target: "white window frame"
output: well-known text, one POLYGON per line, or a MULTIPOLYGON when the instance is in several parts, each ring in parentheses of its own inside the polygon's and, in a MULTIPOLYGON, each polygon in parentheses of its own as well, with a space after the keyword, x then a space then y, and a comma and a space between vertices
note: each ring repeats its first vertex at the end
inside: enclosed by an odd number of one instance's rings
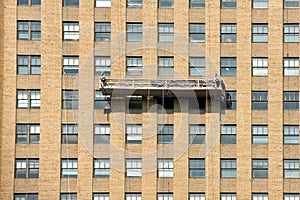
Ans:
POLYGON ((79 22, 63 22, 63 40, 68 41, 78 41, 80 37, 79 28, 79 22))
POLYGON ((189 142, 191 144, 204 144, 205 142, 205 125, 201 124, 190 124, 189 127, 189 137, 190 135, 189 142), (203 140, 203 142, 200 141, 200 143, 198 142, 196 142, 195 138, 197 138, 198 136, 199 140, 203 140))
POLYGON ((67 158, 65 159, 61 159, 61 177, 64 178, 77 178, 78 174, 78 160, 76 159, 71 158, 67 158))
POLYGON ((236 200, 237 198, 236 197, 236 193, 221 193, 221 200, 236 200))
POLYGON ((158 194, 157 195, 157 200, 173 200, 173 193, 160 193, 158 194))
POLYGON ((204 77, 206 73, 205 70, 206 70, 205 65, 206 61, 205 57, 189 57, 189 76, 200 76, 204 77))
POLYGON ((18 89, 17 92, 17 108, 31 108, 29 109, 36 108, 40 108, 41 102, 40 98, 41 98, 40 94, 40 90, 36 90, 18 89))
POLYGON ((284 8, 293 8, 291 9, 295 8, 299 8, 299 0, 284 0, 284 8))
POLYGON ((142 194, 140 193, 126 193, 125 197, 126 195, 125 200, 142 200, 142 194))
POLYGON ((159 158, 157 159, 158 167, 158 178, 171 178, 173 177, 174 169, 174 164, 173 159, 165 158, 159 158))
POLYGON ((79 56, 63 56, 63 74, 66 75, 78 75, 79 71, 79 56))
POLYGON ((174 23, 158 23, 158 42, 174 42, 174 23))
POLYGON ((94 193, 93 196, 93 200, 109 200, 110 199, 109 194, 110 193, 94 193))
POLYGON ((252 0, 252 7, 257 9, 258 8, 259 9, 264 8, 268 8, 268 0, 252 0))
POLYGON ((103 72, 106 76, 110 76, 111 74, 111 57, 109 56, 95 56, 95 75, 100 76, 103 72))
POLYGON ((252 59, 252 76, 268 76, 268 58, 264 58, 257 57, 253 58, 252 59))
POLYGON ((142 143, 142 125, 140 124, 127 124, 126 127, 126 142, 129 143, 142 143))
POLYGON ((189 196, 189 200, 205 200, 205 194, 203 193, 190 193, 189 196))
POLYGON ((96 0, 95 5, 95 7, 104 8, 110 8, 111 6, 111 0, 96 0))
POLYGON ((292 42, 297 43, 299 42, 299 24, 289 23, 288 24, 284 24, 284 42, 288 43, 292 42))
POLYGON ((94 127, 94 143, 99 144, 106 144, 110 143, 110 124, 95 124, 94 127), (100 142, 96 142, 99 141, 95 138, 98 137, 100 142))
POLYGON ((299 144, 299 126, 297 125, 284 125, 284 144, 299 144))
POLYGON ((268 24, 252 24, 252 42, 255 43, 264 43, 268 42, 268 24))
POLYGON ((173 76, 174 76, 174 57, 158 57, 158 76, 162 77, 173 76))
POLYGON ((25 143, 36 144, 40 143, 40 124, 17 124, 16 127, 16 143, 25 143), (38 139, 33 140, 32 137, 36 137, 38 139), (19 140, 19 138, 23 138, 23 140, 19 140), (26 142, 25 140, 24 138, 26 138, 26 142))
POLYGON ((300 195, 298 194, 284 194, 284 200, 299 200, 300 199, 300 195))
POLYGON ((284 76, 299 76, 299 57, 289 58, 285 57, 284 60, 284 76))
POLYGON ((128 177, 137 178, 142 177, 142 159, 140 158, 127 158, 126 161, 126 177, 128 177))
POLYGON ((284 159, 284 178, 288 178, 291 179, 296 178, 300 178, 299 161, 299 159, 284 159))
POLYGON ((237 38, 237 31, 236 24, 234 23, 229 23, 231 24, 223 23, 225 24, 221 24, 221 42, 224 43, 236 43, 237 39, 236 36, 237 38))
POLYGON ((268 200, 268 194, 266 193, 253 193, 252 196, 252 200, 268 200))
POLYGON ((139 57, 126 57, 126 75, 129 76, 142 76, 143 72, 143 59, 140 55, 139 57))
POLYGON ((108 158, 96 158, 98 159, 94 159, 94 177, 97 178, 108 178, 110 175, 110 159, 108 158))
POLYGON ((268 144, 268 125, 253 125, 252 128, 252 144, 268 144))
POLYGON ((236 159, 221 159, 221 178, 235 178, 237 177, 236 173, 237 175, 236 169, 237 171, 237 166, 236 159))

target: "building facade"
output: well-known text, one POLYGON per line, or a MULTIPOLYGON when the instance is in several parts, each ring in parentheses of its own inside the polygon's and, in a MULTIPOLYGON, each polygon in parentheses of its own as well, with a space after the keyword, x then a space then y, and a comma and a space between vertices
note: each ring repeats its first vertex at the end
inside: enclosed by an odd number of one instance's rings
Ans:
POLYGON ((139 0, 65 0, 57 1, 35 0, 0 0, 0 93, 1 97, 0 112, 1 117, 0 168, 0 199, 7 200, 89 199, 102 200, 180 200, 184 199, 195 200, 252 200, 298 200, 300 192, 299 97, 299 25, 300 19, 299 0, 139 0), (222 93, 219 97, 211 90, 202 88, 204 93, 199 93, 193 89, 191 93, 183 93, 201 85, 217 78, 223 80, 226 90, 213 86, 222 93), (147 90, 148 94, 137 94, 134 89, 126 90, 126 81, 136 84, 146 81, 159 90, 158 95, 152 95, 151 90, 147 90), (119 92, 106 92, 98 81, 102 75, 108 81, 115 81, 119 92), (226 112, 219 101, 227 95, 226 112), (180 85, 182 91, 175 90, 176 84, 180 85))

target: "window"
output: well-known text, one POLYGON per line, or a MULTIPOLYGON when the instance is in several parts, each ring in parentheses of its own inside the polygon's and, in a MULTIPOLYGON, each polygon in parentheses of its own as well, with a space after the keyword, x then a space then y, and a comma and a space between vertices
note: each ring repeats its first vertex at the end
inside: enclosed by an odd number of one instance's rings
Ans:
POLYGON ((95 23, 95 41, 110 41, 111 39, 111 23, 95 23))
POLYGON ((111 58, 108 56, 95 56, 95 75, 99 76, 100 75, 103 73, 107 76, 110 76, 111 74, 111 68, 110 70, 111 62, 111 58))
POLYGON ((252 58, 252 75, 255 76, 268 76, 268 58, 252 58))
POLYGON ((236 125, 222 125, 221 128, 221 143, 224 144, 236 144, 236 125))
POLYGON ((173 76, 174 74, 174 57, 158 57, 158 76, 173 76))
POLYGON ((127 23, 127 41, 130 42, 141 42, 142 40, 142 23, 127 23))
POLYGON ((189 159, 189 177, 192 178, 205 178, 205 159, 189 159))
POLYGON ((173 200, 173 193, 161 193, 157 194, 157 199, 160 200, 173 200))
POLYGON ((63 39, 66 40, 79 40, 79 23, 77 22, 63 22, 63 39))
POLYGON ((94 143, 97 144, 109 144, 110 142, 110 125, 108 124, 101 124, 97 125, 94 125, 94 143))
POLYGON ((253 126, 252 127, 252 143, 255 144, 268 144, 268 126, 266 125, 255 125, 253 126))
POLYGON ((300 198, 299 194, 284 194, 284 200, 299 200, 300 198))
POLYGON ((228 43, 236 42, 236 24, 221 24, 221 42, 226 42, 226 43, 230 42, 228 43))
POLYGON ((65 144, 77 144, 78 142, 78 125, 76 124, 64 124, 66 125, 62 125, 62 143, 65 144))
POLYGON ((64 178, 77 178, 78 168, 78 163, 77 159, 62 159, 61 162, 61 177, 64 178))
POLYGON ((174 6, 174 0, 158 0, 158 7, 161 8, 173 8, 174 6))
POLYGON ((101 92, 103 91, 95 91, 95 100, 94 105, 95 109, 103 109, 110 108, 110 95, 105 95, 101 92))
POLYGON ((299 58, 284 58, 284 76, 299 76, 299 58))
POLYGON ((109 8, 111 7, 111 0, 96 0, 96 7, 109 8))
POLYGON ((206 72, 205 74, 205 57, 190 57, 189 60, 189 75, 192 76, 205 76, 206 72))
POLYGON ((174 24, 172 23, 159 23, 158 26, 158 41, 161 42, 173 42, 174 40, 174 24))
POLYGON ((226 94, 226 98, 227 100, 226 105, 226 109, 236 110, 237 105, 236 104, 236 91, 227 91, 226 94))
POLYGON ((77 200, 77 194, 75 193, 70 193, 66 194, 61 194, 60 200, 77 200))
POLYGON ((257 42, 259 43, 264 42, 268 42, 268 24, 252 24, 252 42, 257 42))
POLYGON ((236 0, 221 0, 221 7, 224 8, 236 8, 236 0))
POLYGON ((109 200, 109 193, 95 193, 93 196, 93 200, 109 200))
POLYGON ((78 75, 79 69, 79 57, 77 56, 63 56, 63 74, 66 75, 78 75))
POLYGON ((299 126, 297 125, 284 125, 284 144, 299 144, 299 126))
POLYGON ((157 98, 157 109, 158 113, 167 113, 169 114, 174 112, 174 98, 172 97, 160 96, 158 97, 157 98))
POLYGON ((18 40, 40 40, 41 38, 41 22, 39 21, 18 21, 18 40))
POLYGON ((268 160, 266 159, 252 159, 252 177, 255 178, 268 178, 268 160))
POLYGON ((205 194, 201 193, 190 193, 189 196, 189 200, 205 200, 205 194))
POLYGON ((126 193, 126 195, 124 196, 126 196, 125 200, 142 200, 142 194, 140 193, 126 193))
POLYGON ((38 200, 38 194, 15 194, 14 196, 14 200, 38 200))
POLYGON ((127 8, 142 8, 143 6, 143 0, 127 0, 127 8))
POLYGON ((236 58, 232 57, 233 58, 226 57, 228 58, 221 58, 221 76, 236 76, 236 58))
POLYGON ((255 8, 268 8, 268 0, 252 0, 252 7, 255 8))
POLYGON ((221 200, 236 200, 237 198, 236 199, 236 194, 234 193, 221 193, 221 200))
POLYGON ((142 143, 142 125, 140 124, 127 124, 126 127, 126 142, 129 143, 134 143, 138 144, 142 143))
POLYGON ((126 177, 141 177, 142 175, 142 159, 136 158, 134 159, 126 159, 126 177))
POLYGON ((257 194, 253 193, 252 196, 252 200, 268 200, 268 194, 263 193, 257 194))
POLYGON ((40 108, 40 90, 17 90, 17 108, 40 108))
POLYGON ((284 24, 284 42, 299 42, 299 24, 284 24))
POLYGON ((284 178, 300 178, 299 173, 299 160, 294 160, 288 159, 290 160, 284 160, 284 178))
POLYGON ((236 178, 236 159, 221 159, 221 178, 236 178))
POLYGON ((126 109, 127 113, 136 114, 141 114, 142 112, 142 110, 143 106, 142 108, 143 101, 142 96, 127 96, 126 99, 126 109))
POLYGON ((129 76, 142 76, 142 57, 127 57, 126 60, 127 65, 126 70, 126 75, 129 76))
POLYGON ((189 32, 190 30, 189 36, 190 42, 205 42, 205 24, 198 24, 192 23, 194 24, 189 24, 189 32))
POLYGON ((268 92, 264 91, 259 91, 261 92, 252 92, 252 110, 267 110, 268 108, 268 92))
POLYGON ((158 177, 161 178, 169 178, 173 177, 173 159, 158 159, 158 177))
POLYGON ((18 55, 17 58, 17 74, 40 74, 41 60, 40 56, 38 55, 34 56, 22 55, 18 55))
POLYGON ((63 104, 63 109, 78 109, 78 90, 65 90, 61 91, 63 92, 63 101, 62 106, 63 104))
POLYGON ((39 159, 16 159, 15 162, 15 178, 38 178, 39 176, 39 159))
POLYGON ((64 0, 63 2, 63 6, 79 6, 79 0, 64 0))
POLYGON ((165 124, 163 125, 158 125, 158 139, 157 137, 158 144, 162 144, 173 143, 174 131, 174 129, 173 125, 169 125, 165 124))
POLYGON ((204 144, 205 142, 205 125, 190 125, 189 127, 189 131, 190 139, 189 137, 190 143, 191 144, 204 144))
POLYGON ((18 0, 18 6, 40 6, 41 4, 41 0, 18 0))
POLYGON ((110 174, 110 159, 94 159, 94 177, 97 178, 108 178, 110 174))
POLYGON ((206 108, 206 98, 204 97, 198 97, 196 98, 190 98, 189 101, 189 112, 192 113, 204 113, 206 108))
POLYGON ((299 8, 299 0, 284 0, 284 8, 299 8))
POLYGON ((16 127, 16 143, 23 143, 38 144, 40 141, 40 125, 38 124, 17 124, 16 127))
POLYGON ((282 93, 284 94, 284 110, 298 110, 299 108, 299 92, 293 91, 288 91, 290 92, 286 92, 282 93))

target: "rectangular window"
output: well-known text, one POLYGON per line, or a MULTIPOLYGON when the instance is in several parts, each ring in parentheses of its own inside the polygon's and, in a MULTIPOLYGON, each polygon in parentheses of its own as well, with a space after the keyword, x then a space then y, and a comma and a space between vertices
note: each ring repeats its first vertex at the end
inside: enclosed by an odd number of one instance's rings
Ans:
POLYGON ((299 126, 297 125, 284 125, 284 144, 299 144, 299 126))
POLYGON ((77 144, 78 142, 78 125, 76 124, 66 124, 62 125, 62 143, 65 144, 77 144))
POLYGON ((73 6, 78 7, 79 5, 79 0, 64 0, 63 2, 63 6, 73 6))
POLYGON ((126 112, 132 114, 141 114, 143 110, 142 111, 143 105, 143 100, 142 96, 127 96, 126 99, 126 112))
POLYGON ((142 8, 143 6, 143 0, 127 0, 127 8, 142 8))
POLYGON ((222 125, 221 128, 221 144, 236 144, 236 125, 222 125))
POLYGON ((126 57, 126 75, 129 76, 142 76, 142 64, 143 60, 142 62, 142 57, 126 57))
POLYGON ((203 193, 189 193, 189 200, 205 200, 205 194, 203 193))
POLYGON ((93 200, 109 200, 109 193, 94 193, 93 198, 93 200))
POLYGON ((158 177, 161 178, 172 178, 173 176, 173 159, 159 159, 157 160, 158 162, 158 177))
POLYGON ((236 110, 237 105, 236 98, 236 91, 227 91, 226 94, 226 100, 227 98, 226 105, 226 109, 235 110, 236 110))
POLYGON ((95 100, 94 105, 95 109, 106 109, 110 108, 110 95, 105 95, 101 92, 103 91, 95 91, 95 100))
POLYGON ((300 198, 299 194, 284 194, 284 200, 299 200, 300 198))
POLYGON ((39 21, 19 21, 17 22, 18 26, 18 40, 40 40, 41 38, 41 22, 39 21))
POLYGON ((252 24, 252 42, 260 43, 264 42, 268 42, 268 24, 252 24))
POLYGON ((190 8, 205 8, 205 0, 190 0, 190 4, 189 2, 190 8))
POLYGON ((110 175, 110 159, 102 159, 98 158, 100 159, 94 159, 94 177, 97 178, 108 178, 110 175))
POLYGON ((158 97, 157 98, 157 109, 158 113, 166 113, 170 114, 174 112, 174 98, 172 97, 160 96, 158 97))
POLYGON ((63 56, 63 74, 66 75, 78 75, 79 71, 79 57, 77 56, 63 56))
POLYGON ((260 92, 256 91, 258 92, 252 92, 252 110, 267 110, 268 108, 268 92, 266 91, 258 91, 260 92))
POLYGON ((63 109, 78 109, 78 90, 64 90, 62 91, 63 95, 63 101, 62 103, 63 109))
POLYGON ((157 138, 158 136, 157 140, 158 144, 164 144, 173 143, 174 132, 174 128, 173 125, 169 125, 165 124, 163 125, 158 125, 158 131, 157 138))
POLYGON ((284 8, 299 8, 299 0, 284 0, 284 8))
POLYGON ((95 56, 95 75, 100 76, 103 72, 106 76, 110 76, 111 74, 111 67, 110 69, 111 63, 111 58, 108 56, 95 56))
POLYGON ((77 194, 75 193, 62 193, 60 199, 61 200, 77 200, 77 194))
POLYGON ((64 178, 77 178, 78 170, 78 163, 77 159, 62 159, 61 162, 61 177, 64 178))
POLYGON ((252 0, 252 7, 255 8, 268 8, 268 0, 252 0))
POLYGON ((204 144, 205 142, 205 125, 202 125, 198 124, 200 125, 196 124, 198 125, 189 125, 189 134, 190 136, 189 141, 190 139, 190 144, 204 144))
POLYGON ((192 76, 205 76, 206 72, 205 74, 205 57, 190 57, 189 60, 189 75, 192 76))
POLYGON ((221 159, 221 178, 236 178, 236 159, 221 159))
POLYGON ((221 24, 221 42, 231 43, 236 42, 236 24, 221 24))
POLYGON ((266 159, 252 159, 252 177, 255 178, 268 178, 268 160, 266 159))
POLYGON ((96 7, 109 8, 111 7, 111 0, 96 0, 96 6, 95 4, 96 7))
POLYGON ((142 40, 142 36, 143 32, 142 23, 127 23, 127 42, 141 42, 142 40))
POLYGON ((158 193, 157 196, 157 200, 173 200, 173 193, 158 193))
POLYGON ((234 57, 228 58, 230 57, 226 57, 221 58, 221 76, 236 76, 236 58, 234 57))
POLYGON ((189 159, 189 177, 192 178, 205 178, 205 159, 189 159))
POLYGON ((284 98, 284 110, 298 110, 299 108, 299 92, 295 91, 291 91, 287 92, 283 92, 284 98))
POLYGON ((284 76, 299 76, 299 58, 284 58, 284 76))
POLYGON ((174 57, 158 57, 158 76, 173 76, 174 74, 174 57))
POLYGON ((252 58, 252 75, 255 76, 268 76, 268 58, 252 58))
POLYGON ((38 200, 38 194, 33 194, 35 193, 29 194, 19 194, 17 192, 14 196, 14 200, 38 200))
POLYGON ((161 42, 173 42, 174 40, 174 24, 172 23, 159 23, 158 26, 158 41, 161 42))
POLYGON ((110 142, 110 125, 108 124, 96 124, 98 125, 94 125, 94 143, 97 144, 109 144, 110 142))
POLYGON ((266 125, 253 125, 252 128, 252 144, 268 144, 268 126, 266 125))
POLYGON ((17 108, 40 108, 40 90, 17 90, 17 108))
POLYGON ((16 159, 15 162, 15 178, 38 178, 39 176, 39 159, 16 159))
POLYGON ((17 124, 16 127, 16 143, 23 143, 36 144, 40 143, 40 125, 38 124, 17 124))
POLYGON ((41 0, 18 0, 18 6, 40 6, 41 4, 41 0))
POLYGON ((40 74, 41 60, 40 56, 38 55, 30 55, 32 56, 24 55, 18 55, 17 58, 17 74, 40 74))
POLYGON ((254 193, 252 195, 252 200, 268 200, 268 194, 264 193, 258 193, 260 194, 254 193))
POLYGON ((236 194, 234 193, 221 193, 221 200, 236 200, 237 198, 236 199, 236 194))
POLYGON ((189 36, 190 42, 205 42, 205 24, 200 24, 192 23, 190 24, 189 25, 189 36))
POLYGON ((284 24, 284 42, 299 42, 299 24, 284 24))
POLYGON ((158 7, 161 8, 173 8, 174 6, 174 0, 158 0, 158 7))
POLYGON ((110 41, 111 39, 111 23, 95 23, 95 41, 110 41))
POLYGON ((79 22, 63 22, 63 39, 66 40, 79 40, 79 22))
POLYGON ((299 160, 294 160, 288 159, 290 160, 284 160, 284 178, 300 178, 299 173, 299 160))
POLYGON ((138 144, 142 143, 142 125, 140 124, 127 124, 126 127, 126 143, 133 143, 138 144))
POLYGON ((138 177, 142 177, 142 159, 137 158, 135 159, 126 159, 126 177, 131 177, 135 178, 138 177))
POLYGON ((221 0, 221 8, 236 8, 236 0, 221 0))
POLYGON ((125 200, 142 200, 142 194, 140 193, 126 193, 125 198, 125 200))

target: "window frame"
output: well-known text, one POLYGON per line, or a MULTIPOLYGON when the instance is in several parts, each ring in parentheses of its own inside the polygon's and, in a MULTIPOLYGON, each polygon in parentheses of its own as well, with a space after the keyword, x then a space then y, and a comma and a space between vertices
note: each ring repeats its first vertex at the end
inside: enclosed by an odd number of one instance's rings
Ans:
POLYGON ((284 0, 284 8, 292 9, 299 8, 299 0, 284 0), (288 3, 289 2, 291 3, 288 3))
POLYGON ((158 8, 174 8, 174 0, 158 0, 158 8))
POLYGON ((142 176, 142 158, 126 158, 125 163, 126 170, 125 175, 128 178, 141 178, 142 176))
POLYGON ((39 144, 40 142, 40 124, 23 124, 17 123, 16 126, 16 143, 19 144, 39 144), (21 126, 25 127, 26 128, 26 132, 25 130, 21 132, 19 129, 21 128, 21 126), (19 140, 20 137, 23 138, 26 138, 26 142, 24 139, 23 140, 19 140), (33 132, 32 128, 35 128, 33 129, 38 131, 37 132, 33 132), (36 138, 34 141, 32 138, 32 137, 36 138), (20 128, 18 128, 19 126, 20 128))
POLYGON ((99 90, 95 90, 94 99, 94 109, 99 110, 110 109, 111 107, 111 96, 109 95, 105 95, 99 90))
POLYGON ((269 5, 268 0, 252 0, 252 8, 257 9, 267 9, 269 5))
POLYGON ((235 0, 221 0, 221 8, 224 9, 236 9, 237 7, 237 1, 235 0))
POLYGON ((220 166, 221 170, 220 170, 221 172, 220 177, 223 178, 237 178, 237 163, 235 158, 229 159, 230 158, 223 159, 221 158, 220 166))
POLYGON ((143 0, 126 0, 126 7, 129 8, 143 8, 143 0), (128 1, 132 1, 133 5, 129 3, 131 2, 128 1))
POLYGON ((260 77, 263 76, 268 76, 268 58, 266 57, 252 57, 252 76, 256 76, 260 77))
POLYGON ((77 200, 77 193, 61 193, 60 196, 60 200, 77 200))
POLYGON ((63 58, 63 75, 78 75, 79 73, 79 56, 70 56, 64 55, 63 58))
POLYGON ((221 43, 236 43, 237 41, 237 30, 236 23, 221 23, 221 43))
POLYGON ((189 200, 205 200, 205 193, 189 193, 189 200))
POLYGON ((221 144, 236 144, 236 140, 237 130, 236 124, 223 124, 225 125, 221 125, 221 144))
POLYGON ((110 144, 110 135, 111 133, 110 128, 110 124, 94 124, 94 144, 110 144))
POLYGON ((38 193, 14 193, 14 200, 38 200, 38 193))
POLYGON ((284 159, 284 178, 287 179, 291 179, 300 178, 299 160, 300 159, 284 159))
POLYGON ((268 200, 268 193, 252 193, 252 200, 268 200))
POLYGON ((236 200, 237 198, 236 197, 236 193, 221 193, 220 196, 221 200, 236 200))
POLYGON ((125 193, 125 200, 142 200, 142 193, 125 193))
POLYGON ((283 37, 284 39, 282 40, 286 43, 299 43, 299 22, 298 24, 296 23, 285 23, 283 26, 283 37))
POLYGON ((299 200, 300 196, 299 193, 284 193, 284 200, 299 200))
POLYGON ((15 161, 15 178, 39 178, 39 159, 37 158, 16 158, 15 161))
POLYGON ((173 158, 158 158, 157 161, 157 177, 160 178, 173 178, 174 174, 174 163, 173 158))
POLYGON ((40 89, 17 89, 17 109, 40 109, 41 103, 41 94, 40 89), (26 106, 20 106, 24 104, 25 105, 26 103, 26 106))
POLYGON ((157 127, 157 144, 173 144, 174 142, 174 124, 158 124, 157 127))
POLYGON ((126 41, 129 42, 142 42, 143 40, 143 23, 141 22, 127 22, 126 27, 126 41))
POLYGON ((269 136, 268 131, 268 125, 252 125, 252 144, 268 144, 269 141, 268 136, 269 136))
POLYGON ((158 42, 174 42, 174 23, 158 23, 158 42))
POLYGON ((226 109, 229 110, 236 110, 237 108, 237 104, 236 93, 238 92, 234 91, 226 91, 226 109))
POLYGON ((98 8, 111 8, 111 0, 95 0, 95 7, 98 8), (100 3, 103 2, 102 4, 100 3))
POLYGON ((284 125, 283 129, 284 139, 284 144, 286 145, 290 145, 297 144, 295 145, 299 144, 299 125, 284 125), (292 129, 293 131, 290 130, 292 129))
POLYGON ((40 41, 41 39, 41 21, 29 20, 18 20, 17 23, 17 40, 27 40, 40 41), (28 35, 25 37, 20 35, 23 34, 28 35), (25 28, 22 28, 23 27, 25 28))
POLYGON ((111 23, 109 22, 95 22, 95 41, 98 42, 110 42, 111 40, 111 23))
POLYGON ((221 57, 220 62, 221 60, 221 74, 219 75, 226 77, 236 77, 237 73, 237 61, 236 57, 221 57))
POLYGON ((268 43, 268 25, 267 23, 263 23, 259 24, 257 23, 253 23, 252 26, 252 43, 268 43))
POLYGON ((62 92, 62 109, 78 109, 79 99, 79 90, 73 90, 63 89, 62 92), (68 105, 69 104, 71 105, 68 105))
POLYGON ((134 95, 136 96, 126 96, 126 113, 133 114, 142 114, 143 110, 143 97, 141 96, 134 95))
POLYGON ((62 144, 78 144, 78 124, 62 124, 61 130, 62 138, 61 140, 62 144), (69 139, 70 138, 72 139, 69 139))
POLYGON ((174 56, 164 57, 166 56, 159 56, 158 59, 158 76, 161 77, 170 77, 174 76, 174 56))
POLYGON ((79 41, 80 37, 80 23, 75 21, 63 21, 62 26, 63 24, 63 40, 66 41, 79 41))
POLYGON ((189 42, 192 43, 204 43, 206 38, 205 31, 205 23, 189 23, 189 42))
POLYGON ((268 110, 268 91, 252 91, 252 110, 268 110), (255 98, 258 97, 260 98, 255 98))
POLYGON ((142 76, 143 74, 143 57, 141 56, 127 56, 126 59, 126 76, 142 76))
POLYGON ((268 165, 269 167, 268 159, 260 159, 256 158, 258 159, 252 159, 252 178, 268 178, 268 165), (257 172, 262 173, 264 174, 262 175, 255 175, 257 172), (254 162, 257 162, 257 166, 256 167, 254 162), (263 165, 258 165, 261 164, 263 165), (261 163, 258 163, 259 162, 261 163))
POLYGON ((41 6, 41 0, 27 0, 27 4, 20 4, 20 1, 22 0, 18 0, 17 3, 18 6, 41 6), (37 3, 34 3, 34 1, 37 1, 37 3))
POLYGON ((189 8, 192 9, 205 8, 205 0, 189 0, 189 8))
POLYGON ((126 143, 129 144, 141 144, 142 142, 142 135, 143 133, 142 128, 142 124, 126 124, 126 143), (129 139, 132 137, 134 139, 129 139))
POLYGON ((189 158, 189 178, 205 178, 205 163, 206 165, 205 161, 205 158, 189 158), (197 162, 199 163, 196 163, 197 162), (196 165, 198 166, 195 166, 196 165))
POLYGON ((40 75, 41 73, 41 56, 39 55, 17 55, 17 74, 20 75, 40 75), (21 72, 25 70, 27 72, 21 72), (37 72, 34 71, 37 70, 37 72), (37 61, 34 61, 35 60, 37 61))
POLYGON ((283 62, 284 72, 284 76, 299 76, 299 57, 284 57, 283 62))
POLYGON ((77 178, 78 176, 78 159, 76 158, 62 158, 61 161, 61 178, 77 178))
POLYGON ((299 110, 299 91, 283 91, 283 98, 284 98, 283 100, 284 110, 299 110))
POLYGON ((74 1, 74 0, 68 0, 63 0, 63 7, 79 7, 79 2, 81 1, 77 0, 76 0, 75 1, 78 1, 76 2, 74 3, 76 4, 72 5, 73 2, 72 3, 70 2, 66 2, 68 1, 74 1))
POLYGON ((95 72, 95 76, 100 76, 103 72, 105 76, 110 76, 111 74, 111 57, 109 56, 94 56, 94 62, 95 72))
POLYGON ((206 134, 205 124, 190 124, 189 127, 189 143, 192 144, 205 144, 205 140, 206 134), (193 129, 195 129, 195 132, 193 132, 193 129), (198 127, 196 128, 193 127, 198 127), (198 128, 199 130, 196 129, 198 128))
POLYGON ((194 57, 190 56, 189 59, 189 76, 195 77, 196 76, 204 77, 206 74, 206 58, 204 57, 194 57), (194 70, 194 74, 193 72, 194 70))
POLYGON ((108 158, 94 158, 94 163, 93 167, 94 167, 93 173, 93 177, 96 178, 109 178, 110 176, 110 159, 108 158))

